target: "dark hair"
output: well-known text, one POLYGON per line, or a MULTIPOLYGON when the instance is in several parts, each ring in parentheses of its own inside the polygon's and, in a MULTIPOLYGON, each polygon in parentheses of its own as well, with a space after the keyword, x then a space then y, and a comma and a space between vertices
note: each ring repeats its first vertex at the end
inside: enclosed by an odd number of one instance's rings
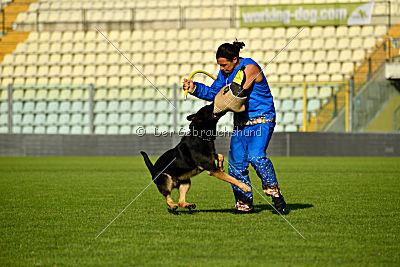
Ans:
POLYGON ((242 42, 235 41, 231 44, 232 43, 225 43, 219 46, 219 47, 216 54, 216 58, 225 58, 230 61, 234 61, 233 60, 236 56, 238 59, 239 55, 240 50, 246 45, 242 42))

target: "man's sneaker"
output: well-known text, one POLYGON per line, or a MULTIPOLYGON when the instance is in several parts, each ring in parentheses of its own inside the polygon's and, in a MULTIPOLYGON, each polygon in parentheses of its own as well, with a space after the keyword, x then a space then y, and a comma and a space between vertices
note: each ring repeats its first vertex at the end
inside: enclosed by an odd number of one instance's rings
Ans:
POLYGON ((268 186, 262 190, 267 194, 265 195, 271 196, 274 204, 275 209, 279 212, 284 212, 286 208, 286 203, 283 196, 280 192, 279 187, 268 187, 268 186))
POLYGON ((274 204, 275 209, 279 212, 284 212, 286 208, 286 203, 282 194, 280 192, 278 196, 272 196, 272 200, 274 204))
POLYGON ((245 203, 241 201, 237 201, 236 205, 235 206, 235 211, 232 213, 237 214, 246 214, 254 212, 254 208, 252 203, 245 203))

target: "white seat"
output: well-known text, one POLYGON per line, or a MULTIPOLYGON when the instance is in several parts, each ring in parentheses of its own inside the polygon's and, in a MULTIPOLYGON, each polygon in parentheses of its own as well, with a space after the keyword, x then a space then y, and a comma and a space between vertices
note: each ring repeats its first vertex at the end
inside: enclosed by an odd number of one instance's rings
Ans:
POLYGON ((340 38, 338 41, 337 45, 337 49, 348 49, 350 46, 350 42, 349 38, 345 37, 344 38, 340 38))
POLYGON ((337 38, 333 37, 332 37, 325 39, 325 41, 324 48, 328 50, 332 49, 336 49, 337 42, 337 38))
POLYGON ((344 62, 352 60, 352 50, 348 49, 345 49, 340 51, 339 60, 340 61, 344 62))
POLYGON ((315 67, 315 73, 318 74, 325 74, 327 72, 328 68, 328 64, 324 62, 318 62, 315 67))
POLYGON ((374 34, 374 27, 370 25, 364 25, 361 30, 361 36, 366 37, 372 37, 374 34))
POLYGON ((373 37, 368 37, 364 39, 363 44, 363 48, 371 48, 377 44, 375 43, 377 43, 375 38, 373 37))
POLYGON ((363 47, 363 39, 360 37, 355 37, 351 39, 350 46, 351 49, 357 49, 363 47))
POLYGON ((351 37, 355 37, 359 36, 361 31, 361 27, 359 26, 353 26, 349 27, 348 31, 347 36, 351 37))
POLYGON ((319 50, 315 52, 314 55, 314 61, 316 62, 325 61, 326 59, 326 50, 319 50))
POLYGON ((336 61, 339 57, 339 51, 337 50, 329 50, 327 54, 326 59, 328 61, 336 61))
POLYGON ((307 74, 305 75, 311 74, 315 72, 315 66, 313 62, 306 62, 304 65, 303 70, 303 74, 307 74))
POLYGON ((319 26, 315 26, 311 28, 310 36, 313 38, 315 38, 320 39, 323 35, 323 28, 319 26))
POLYGON ((313 60, 314 56, 314 52, 310 50, 304 50, 306 51, 302 51, 301 58, 301 62, 308 62, 313 60))

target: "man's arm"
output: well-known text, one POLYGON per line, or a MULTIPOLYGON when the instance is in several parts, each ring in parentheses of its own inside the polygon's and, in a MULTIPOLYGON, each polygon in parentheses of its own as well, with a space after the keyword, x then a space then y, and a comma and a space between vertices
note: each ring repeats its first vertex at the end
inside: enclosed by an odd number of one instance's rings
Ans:
POLYGON ((245 90, 250 88, 251 87, 253 83, 258 83, 262 81, 262 78, 261 71, 258 66, 257 66, 253 64, 250 64, 246 66, 244 71, 246 76, 246 80, 243 86, 243 87, 245 90))

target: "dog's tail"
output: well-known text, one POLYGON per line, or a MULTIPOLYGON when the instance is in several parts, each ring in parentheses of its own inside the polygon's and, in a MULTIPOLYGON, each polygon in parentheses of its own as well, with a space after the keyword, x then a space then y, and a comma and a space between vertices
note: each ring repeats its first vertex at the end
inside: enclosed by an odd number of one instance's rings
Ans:
POLYGON ((140 152, 144 159, 146 165, 150 172, 153 177, 154 175, 154 166, 148 156, 144 151, 142 151, 140 152))

